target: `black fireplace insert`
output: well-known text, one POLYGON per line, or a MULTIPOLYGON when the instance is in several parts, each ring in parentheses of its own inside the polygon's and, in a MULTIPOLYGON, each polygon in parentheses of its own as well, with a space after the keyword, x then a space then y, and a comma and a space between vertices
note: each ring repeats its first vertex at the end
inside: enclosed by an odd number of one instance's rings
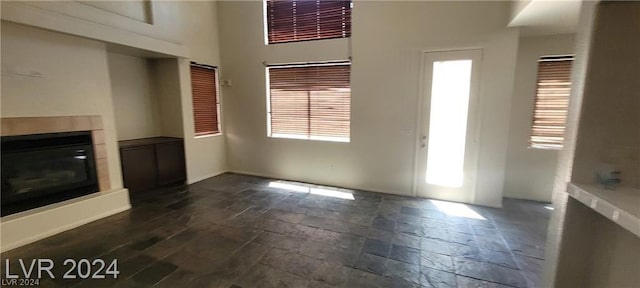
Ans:
POLYGON ((89 194, 98 191, 98 184, 91 132, 87 131, 77 132, 40 134, 17 136, 6 136, 1 138, 1 178, 2 184, 0 214, 4 216, 89 194))

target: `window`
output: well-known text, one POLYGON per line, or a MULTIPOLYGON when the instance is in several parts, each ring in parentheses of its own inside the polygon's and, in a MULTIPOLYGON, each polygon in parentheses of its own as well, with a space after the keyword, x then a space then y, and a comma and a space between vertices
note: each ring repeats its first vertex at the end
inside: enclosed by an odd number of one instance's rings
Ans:
POLYGON ((573 57, 569 56, 556 56, 552 57, 542 57, 539 61, 537 81, 537 89, 534 104, 533 120, 530 141, 530 148, 555 149, 560 149, 562 148, 571 88, 571 68, 573 57))
POLYGON ((198 64, 191 62, 191 78, 194 120, 195 132, 195 136, 211 135, 220 133, 219 116, 219 107, 217 83, 217 67, 198 64))
POLYGON ((351 31, 351 1, 332 1, 318 0, 314 1, 304 0, 266 0, 265 5, 265 19, 267 31, 267 42, 270 44, 299 41, 350 37, 351 31))
POLYGON ((348 142, 350 133, 350 62, 324 64, 271 66, 267 68, 269 90, 268 97, 268 136, 275 137, 348 142))

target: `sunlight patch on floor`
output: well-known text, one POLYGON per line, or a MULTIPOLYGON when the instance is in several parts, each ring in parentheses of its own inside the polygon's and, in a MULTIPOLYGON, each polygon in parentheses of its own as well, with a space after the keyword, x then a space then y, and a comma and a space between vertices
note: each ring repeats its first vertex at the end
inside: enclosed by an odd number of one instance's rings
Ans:
POLYGON ((476 212, 467 205, 466 204, 450 202, 435 200, 430 200, 439 210, 448 215, 458 217, 462 217, 476 219, 485 220, 487 219, 476 212))
POLYGON ((317 195, 330 197, 351 200, 355 200, 355 199, 352 193, 344 192, 327 188, 322 188, 308 187, 303 185, 297 184, 293 184, 277 181, 273 181, 269 183, 269 187, 274 188, 285 189, 293 192, 306 193, 317 195))

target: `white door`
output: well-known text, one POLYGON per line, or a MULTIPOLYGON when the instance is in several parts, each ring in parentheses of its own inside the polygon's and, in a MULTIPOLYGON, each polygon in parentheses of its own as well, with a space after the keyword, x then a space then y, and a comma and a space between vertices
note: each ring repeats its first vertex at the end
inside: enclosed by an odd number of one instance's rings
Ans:
POLYGON ((482 50, 462 50, 458 51, 436 52, 425 52, 423 59, 423 87, 422 100, 423 106, 421 110, 417 174, 417 196, 453 201, 472 203, 475 195, 478 152, 478 137, 479 119, 477 109, 477 92, 482 50))

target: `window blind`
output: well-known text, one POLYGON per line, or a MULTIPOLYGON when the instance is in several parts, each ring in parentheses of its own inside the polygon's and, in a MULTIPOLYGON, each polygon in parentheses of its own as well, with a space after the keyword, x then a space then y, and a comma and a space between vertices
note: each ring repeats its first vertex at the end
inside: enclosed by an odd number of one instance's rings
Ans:
POLYGON ((331 64, 296 66, 274 66, 268 67, 269 86, 269 97, 270 137, 279 137, 349 142, 350 128, 350 63, 340 63, 338 64, 331 64))
POLYGON ((307 0, 266 0, 266 15, 268 44, 298 41, 350 37, 351 31, 351 1, 307 0))
POLYGON ((573 57, 544 57, 539 60, 537 79, 537 87, 534 105, 533 120, 530 141, 530 147, 535 148, 543 148, 558 149, 562 148, 568 110, 571 87, 571 69, 573 57))
POLYGON ((218 116, 219 106, 217 91, 216 68, 214 67, 192 63, 191 66, 191 77, 195 135, 199 136, 220 133, 218 116))

